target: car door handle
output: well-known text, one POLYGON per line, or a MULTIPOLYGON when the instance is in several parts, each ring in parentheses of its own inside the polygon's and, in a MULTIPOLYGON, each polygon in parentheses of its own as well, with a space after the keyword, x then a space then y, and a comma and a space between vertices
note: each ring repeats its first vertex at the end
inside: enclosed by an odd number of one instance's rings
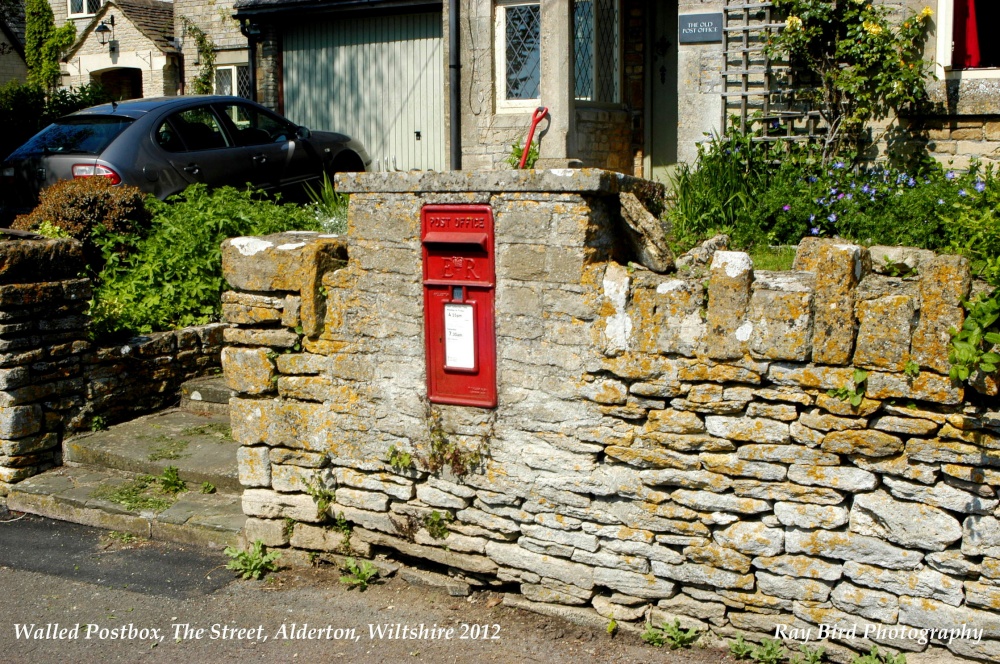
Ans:
POLYGON ((263 153, 252 156, 252 160, 255 164, 260 165, 266 163, 267 158, 263 153))
POLYGON ((190 164, 183 167, 184 171, 193 175, 198 175, 200 172, 200 167, 196 164, 190 164))

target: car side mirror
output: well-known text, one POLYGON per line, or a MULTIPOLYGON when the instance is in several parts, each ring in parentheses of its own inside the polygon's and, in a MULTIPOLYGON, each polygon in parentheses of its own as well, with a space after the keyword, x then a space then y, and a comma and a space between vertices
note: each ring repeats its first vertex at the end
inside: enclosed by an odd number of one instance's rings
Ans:
POLYGON ((297 139, 302 140, 310 138, 311 132, 307 127, 303 126, 298 126, 295 133, 297 139))

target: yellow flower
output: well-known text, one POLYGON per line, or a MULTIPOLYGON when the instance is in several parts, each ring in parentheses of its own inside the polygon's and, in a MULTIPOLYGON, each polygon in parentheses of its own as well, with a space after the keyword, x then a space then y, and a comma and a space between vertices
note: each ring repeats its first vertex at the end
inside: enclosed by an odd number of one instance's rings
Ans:
POLYGON ((792 31, 796 31, 802 28, 803 23, 800 17, 792 15, 787 18, 786 23, 786 28, 792 31))
POLYGON ((933 16, 933 10, 929 6, 925 6, 918 15, 919 20, 924 20, 932 16, 933 16))
POLYGON ((881 25, 875 22, 871 21, 863 21, 863 27, 869 34, 877 36, 883 32, 883 29, 881 25))

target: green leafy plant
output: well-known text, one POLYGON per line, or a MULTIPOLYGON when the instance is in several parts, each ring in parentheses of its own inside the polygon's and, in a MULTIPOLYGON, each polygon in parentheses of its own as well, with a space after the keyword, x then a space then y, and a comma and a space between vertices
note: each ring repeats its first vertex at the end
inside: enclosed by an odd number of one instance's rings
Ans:
POLYGON ((340 582, 353 587, 357 587, 362 591, 366 590, 370 583, 374 583, 373 578, 377 578, 379 572, 377 567, 368 561, 362 560, 359 563, 354 557, 348 557, 345 561, 342 569, 344 573, 340 578, 340 582))
POLYGON ((894 261, 888 256, 884 256, 884 262, 883 271, 888 275, 894 277, 906 277, 915 276, 917 273, 915 269, 903 261, 894 261))
POLYGON ((828 390, 827 394, 832 397, 845 401, 849 401, 852 406, 856 408, 860 406, 864 398, 868 373, 867 371, 860 369, 855 369, 854 371, 851 385, 839 388, 828 390))
POLYGON ((76 37, 76 30, 74 22, 68 22, 56 29, 53 11, 47 0, 26 0, 24 7, 24 58, 28 69, 27 78, 30 83, 36 84, 46 91, 53 91, 59 85, 61 78, 59 62, 63 54, 73 43, 76 37))
MULTIPOLYGON (((515 141, 511 146, 511 150, 506 162, 512 169, 519 169, 524 149, 524 144, 515 141)), ((528 150, 527 158, 525 161, 525 169, 533 169, 539 157, 539 147, 537 141, 533 141, 528 150)))
POLYGON ((695 627, 684 631, 680 626, 679 618, 672 623, 664 621, 659 629, 647 621, 644 632, 640 634, 640 638, 648 644, 657 647, 667 646, 671 649, 688 648, 699 636, 699 632, 695 627))
POLYGON ((613 638, 618 633, 619 629, 618 623, 612 615, 606 627, 606 632, 609 636, 613 638))
POLYGON ((904 366, 903 370, 904 374, 911 378, 916 378, 920 376, 921 368, 918 362, 912 360, 908 360, 904 366))
POLYGON ((144 333, 218 321, 221 312, 221 294, 226 287, 222 274, 221 243, 228 238, 269 234, 289 230, 320 230, 314 215, 304 208, 261 199, 258 192, 224 187, 210 191, 201 184, 191 186, 165 203, 149 197, 145 203, 152 216, 149 232, 144 236, 98 228, 93 236, 105 259, 92 309, 93 326, 100 333, 125 331, 144 333), (129 251, 120 251, 123 244, 129 251))
POLYGON ((753 647, 749 657, 754 661, 763 664, 778 664, 787 656, 787 651, 783 646, 781 641, 776 639, 771 639, 764 637, 761 644, 753 647))
POLYGON ((162 492, 158 477, 150 475, 142 475, 134 479, 121 484, 108 486, 100 486, 91 493, 92 497, 109 501, 120 505, 129 511, 143 511, 162 512, 171 506, 175 499, 175 494, 162 492))
POLYGON ((234 547, 227 547, 223 553, 231 559, 226 568, 234 571, 244 579, 253 579, 258 580, 268 573, 277 571, 276 561, 280 558, 281 553, 273 551, 268 553, 262 540, 255 540, 249 550, 245 551, 234 547))
POLYGON ((286 539, 291 538, 294 531, 294 527, 297 522, 296 520, 285 516, 282 526, 282 531, 283 535, 286 539))
POLYGON ((69 238, 70 234, 64 229, 47 220, 44 220, 33 230, 38 234, 49 238, 56 239, 69 238))
POLYGON ((211 482, 206 481, 201 484, 200 490, 200 494, 212 494, 216 493, 217 489, 211 482))
POLYGON ((116 531, 107 532, 104 537, 111 542, 117 543, 123 545, 128 545, 138 543, 144 539, 134 534, 116 531))
POLYGON ((823 660, 826 648, 822 647, 813 648, 805 644, 799 646, 800 653, 791 655, 789 660, 789 664, 820 664, 823 660))
POLYGON ((95 415, 90 418, 90 427, 91 431, 105 431, 108 427, 107 423, 104 417, 100 415, 95 415))
POLYGON ((950 328, 951 346, 948 359, 951 364, 949 376, 955 382, 968 381, 973 372, 979 371, 985 374, 993 374, 1000 365, 1000 355, 996 351, 996 347, 1000 342, 1000 326, 997 321, 1000 316, 1000 288, 986 296, 962 303, 968 313, 960 329, 950 328))
POLYGON ((423 524, 429 535, 435 539, 446 539, 450 533, 450 529, 448 524, 454 521, 454 516, 450 513, 446 512, 443 514, 435 510, 424 518, 423 524))
POLYGON ((148 461, 167 460, 182 458, 190 455, 184 453, 190 442, 186 440, 170 438, 169 436, 164 436, 165 440, 162 444, 152 450, 147 457, 148 461))
POLYGON ((412 469, 415 466, 412 454, 398 448, 394 445, 390 447, 388 454, 388 464, 394 469, 401 472, 412 469))
POLYGON ((824 162, 848 151, 859 152, 867 142, 866 132, 872 120, 881 120, 918 107, 926 101, 925 80, 930 64, 921 59, 932 13, 930 9, 895 20, 890 9, 880 4, 862 1, 834 2, 827 0, 775 0, 775 9, 786 17, 785 28, 770 39, 766 52, 773 58, 787 58, 792 66, 792 79, 785 84, 794 88, 798 99, 809 102, 819 112, 828 128, 823 140, 824 162))
POLYGON ((873 645, 871 650, 868 654, 856 657, 852 660, 852 664, 906 664, 906 657, 902 652, 895 656, 887 652, 880 651, 878 647, 873 645))
POLYGON ((335 497, 334 492, 325 486, 319 474, 315 474, 306 484, 306 493, 312 497, 317 507, 317 518, 324 519, 327 517, 327 512, 330 506, 334 501, 335 497))
POLYGON ((739 634, 735 640, 729 642, 729 652, 735 659, 740 660, 748 659, 751 655, 754 649, 754 645, 745 641, 743 634, 739 634))
POLYGON ((431 473, 438 473, 445 468, 449 468, 457 477, 464 477, 482 463, 484 455, 482 449, 466 450, 449 440, 443 429, 440 413, 432 411, 428 417, 430 440, 430 451, 423 463, 431 473))
POLYGON ((182 492, 186 490, 186 482, 179 477, 178 469, 173 466, 166 466, 158 480, 161 490, 166 493, 175 494, 182 492))
POLYGON ((315 215, 322 227, 324 232, 342 234, 347 232, 347 215, 349 200, 349 196, 335 191, 333 184, 328 174, 324 172, 321 184, 318 189, 309 184, 305 184, 305 191, 315 215))

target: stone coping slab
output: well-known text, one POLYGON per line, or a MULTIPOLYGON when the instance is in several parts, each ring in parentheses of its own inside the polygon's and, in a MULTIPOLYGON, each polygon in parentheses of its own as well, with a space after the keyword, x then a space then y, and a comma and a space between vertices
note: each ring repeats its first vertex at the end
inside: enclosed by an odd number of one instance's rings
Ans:
POLYGON ((336 175, 336 190, 341 193, 387 193, 516 192, 616 194, 662 186, 648 181, 619 173, 592 168, 576 169, 530 170, 449 171, 445 172, 421 171, 364 173, 344 173, 336 175))

